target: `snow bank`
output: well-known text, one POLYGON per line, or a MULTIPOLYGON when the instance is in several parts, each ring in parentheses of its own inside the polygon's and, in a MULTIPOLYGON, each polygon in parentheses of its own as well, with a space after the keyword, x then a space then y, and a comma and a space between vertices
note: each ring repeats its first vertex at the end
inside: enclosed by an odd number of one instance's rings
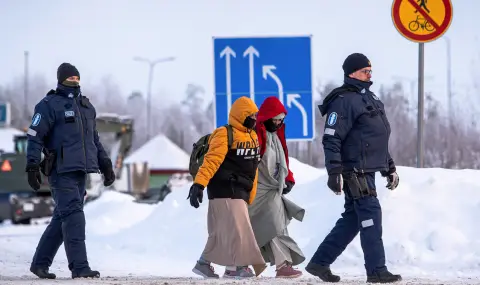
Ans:
MULTIPOLYGON (((480 231, 476 225, 480 212, 479 171, 473 170, 419 169, 398 167, 400 186, 393 192, 385 188, 386 180, 377 175, 377 187, 383 210, 384 240, 388 265, 392 271, 400 273, 405 276, 433 276, 437 277, 480 276, 480 231)), ((190 270, 203 249, 207 236, 206 220, 207 200, 197 209, 192 208, 186 199, 189 186, 174 189, 163 203, 155 205, 138 204, 128 195, 107 191, 101 198, 86 205, 85 210, 87 218, 87 246, 91 265, 106 274, 113 276, 137 275, 178 276, 195 276, 190 270)), ((326 186, 327 177, 324 170, 312 168, 292 159, 291 163, 297 183, 288 197, 306 209, 306 214, 303 222, 293 221, 289 227, 290 233, 304 251, 307 261, 298 268, 303 269, 320 243, 333 226, 343 210, 343 196, 336 196, 326 186)), ((5 267, 4 271, 13 274, 28 274, 28 266, 17 263, 28 264, 44 225, 34 226, 0 226, 0 263, 5 267)), ((331 268, 344 276, 364 276, 363 254, 358 236, 331 268)), ((68 276, 65 253, 61 250, 52 269, 61 276, 68 276)), ((274 270, 270 266, 264 276, 274 276, 274 270)), ((223 268, 216 266, 217 271, 223 272, 223 268)))
MULTIPOLYGON (((475 170, 421 169, 398 167, 400 185, 394 192, 385 188, 386 181, 379 174, 376 179, 379 196, 383 211, 383 236, 388 266, 397 271, 421 274, 449 275, 479 273, 480 249, 479 230, 474 226, 480 214, 480 195, 478 191, 480 184, 475 178, 480 172, 475 170)), ((318 245, 333 226, 343 209, 343 199, 334 195, 325 187, 326 176, 307 186, 305 195, 297 191, 290 196, 308 210, 303 224, 293 223, 291 229, 292 234, 298 239, 302 248, 309 257, 314 253, 318 245)), ((349 268, 351 272, 363 273, 363 255, 360 244, 359 235, 332 267, 338 270, 349 268)))
POLYGON ((327 174, 326 170, 313 167, 309 165, 303 163, 292 157, 289 157, 289 160, 290 168, 294 174, 294 178, 296 181, 296 185, 305 184, 313 181, 317 179, 322 176, 327 174))
POLYGON ((103 235, 113 234, 127 229, 133 225, 139 223, 149 216, 155 208, 156 205, 150 205, 140 204, 133 202, 134 197, 132 196, 111 191, 106 191, 102 194, 101 198, 88 204, 85 213, 87 222, 86 234, 103 235))
MULTIPOLYGON (((384 229, 384 240, 389 268, 412 274, 467 274, 472 270, 479 274, 480 254, 479 230, 474 226, 480 214, 480 195, 476 192, 480 184, 475 178, 480 172, 475 170, 415 169, 399 166, 400 186, 393 192, 385 188, 386 180, 378 175, 377 184, 379 195, 383 209, 384 229)), ((124 231, 117 232, 109 238, 125 248, 144 253, 158 260, 167 259, 175 263, 187 264, 187 267, 177 271, 182 275, 191 276, 190 268, 202 251, 207 237, 206 221, 207 203, 203 203, 199 209, 192 208, 187 201, 188 186, 176 190, 144 220, 124 231)), ((294 220, 290 227, 290 232, 300 245, 309 260, 319 244, 330 230, 343 211, 343 197, 336 196, 325 186, 327 177, 325 171, 306 166, 292 158, 292 167, 298 182, 288 197, 306 209, 306 215, 302 224, 294 220), (302 180, 310 177, 318 177, 310 182, 302 180)), ((353 274, 363 274, 363 254, 358 236, 332 267, 336 270, 353 274)), ((134 213, 123 204, 124 211, 134 213)), ((273 274, 271 269, 266 275, 273 274)))

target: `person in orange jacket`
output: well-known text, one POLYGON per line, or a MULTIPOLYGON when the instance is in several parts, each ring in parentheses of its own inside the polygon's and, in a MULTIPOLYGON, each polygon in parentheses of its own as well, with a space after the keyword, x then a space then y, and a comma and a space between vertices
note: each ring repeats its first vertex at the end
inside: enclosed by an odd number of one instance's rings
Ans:
POLYGON ((257 274, 261 274, 257 270, 263 271, 266 266, 255 238, 250 221, 247 205, 252 203, 255 198, 257 186, 258 166, 260 157, 258 139, 255 131, 256 117, 258 109, 254 102, 248 97, 241 97, 233 103, 230 111, 228 124, 232 127, 233 139, 231 148, 228 147, 228 133, 227 128, 223 126, 216 129, 209 138, 209 148, 199 169, 189 193, 190 202, 193 207, 198 208, 203 199, 203 192, 206 186, 209 200, 208 213, 208 232, 209 236, 204 251, 192 271, 205 278, 219 278, 219 275, 215 274, 211 263, 227 266, 223 277, 230 278, 246 278, 255 276, 248 266, 252 264, 257 274))

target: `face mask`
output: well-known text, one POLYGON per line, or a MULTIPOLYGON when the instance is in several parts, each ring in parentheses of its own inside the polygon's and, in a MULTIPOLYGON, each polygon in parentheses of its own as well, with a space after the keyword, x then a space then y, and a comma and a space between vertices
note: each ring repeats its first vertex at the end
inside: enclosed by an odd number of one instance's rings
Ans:
POLYGON ((252 117, 247 117, 244 122, 243 125, 244 126, 248 129, 253 129, 255 127, 256 121, 257 120, 250 118, 252 117))
POLYGON ((264 125, 265 127, 268 132, 274 132, 278 130, 281 126, 283 124, 276 125, 275 123, 274 125, 273 119, 270 119, 266 121, 265 120, 264 125))
POLYGON ((62 82, 62 85, 64 85, 68 87, 75 87, 79 86, 79 82, 76 81, 72 81, 66 80, 62 82))

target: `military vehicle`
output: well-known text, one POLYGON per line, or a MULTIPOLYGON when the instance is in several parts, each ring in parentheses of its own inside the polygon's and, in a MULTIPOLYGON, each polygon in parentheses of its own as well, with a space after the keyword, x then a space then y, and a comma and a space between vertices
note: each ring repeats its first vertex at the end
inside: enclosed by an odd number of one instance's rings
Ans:
MULTIPOLYGON (((123 116, 112 113, 102 113, 97 115, 96 122, 96 127, 99 134, 99 138, 112 161, 116 178, 115 182, 107 188, 109 189, 124 192, 128 191, 129 180, 123 161, 129 153, 133 142, 133 134, 134 120, 129 116, 123 116)), ((108 189, 103 186, 103 178, 101 174, 92 173, 88 176, 87 183, 87 202, 98 198, 105 189, 108 189)))
POLYGON ((25 171, 26 159, 26 155, 27 135, 21 135, 19 136, 14 136, 15 153, 0 153, 0 221, 10 219, 13 224, 26 224, 30 223, 31 218, 37 218, 50 216, 53 210, 54 203, 48 185, 47 179, 42 175, 42 184, 40 189, 36 192, 32 191, 27 181, 27 175, 25 171))
MULTIPOLYGON (((7 219, 11 220, 13 224, 29 224, 32 218, 48 217, 52 215, 54 207, 54 202, 52 198, 47 178, 42 175, 42 187, 36 192, 31 189, 27 181, 27 175, 25 171, 26 159, 27 135, 14 136, 15 153, 0 153, 0 222, 7 219)), ((117 179, 113 185, 108 188, 120 190, 126 190, 126 185, 123 164, 123 160, 130 150, 133 138, 133 119, 127 116, 120 116, 116 114, 98 114, 96 120, 96 126, 99 133, 100 140, 105 148, 111 159, 117 179)), ((89 174, 87 178, 87 194, 85 198, 87 202, 99 197, 104 189, 103 182, 101 174, 89 174)))

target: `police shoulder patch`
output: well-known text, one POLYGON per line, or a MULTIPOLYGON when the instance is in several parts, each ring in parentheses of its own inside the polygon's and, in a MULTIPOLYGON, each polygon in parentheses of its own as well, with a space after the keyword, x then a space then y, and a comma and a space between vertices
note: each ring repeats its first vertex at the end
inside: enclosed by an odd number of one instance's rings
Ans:
POLYGON ((335 124, 337 120, 338 116, 339 115, 335 112, 334 112, 330 113, 330 114, 327 119, 327 124, 330 126, 336 125, 335 124))
POLYGON ((39 122, 40 124, 41 118, 41 114, 39 113, 37 113, 33 116, 31 125, 35 127, 36 126, 38 126, 39 122))

